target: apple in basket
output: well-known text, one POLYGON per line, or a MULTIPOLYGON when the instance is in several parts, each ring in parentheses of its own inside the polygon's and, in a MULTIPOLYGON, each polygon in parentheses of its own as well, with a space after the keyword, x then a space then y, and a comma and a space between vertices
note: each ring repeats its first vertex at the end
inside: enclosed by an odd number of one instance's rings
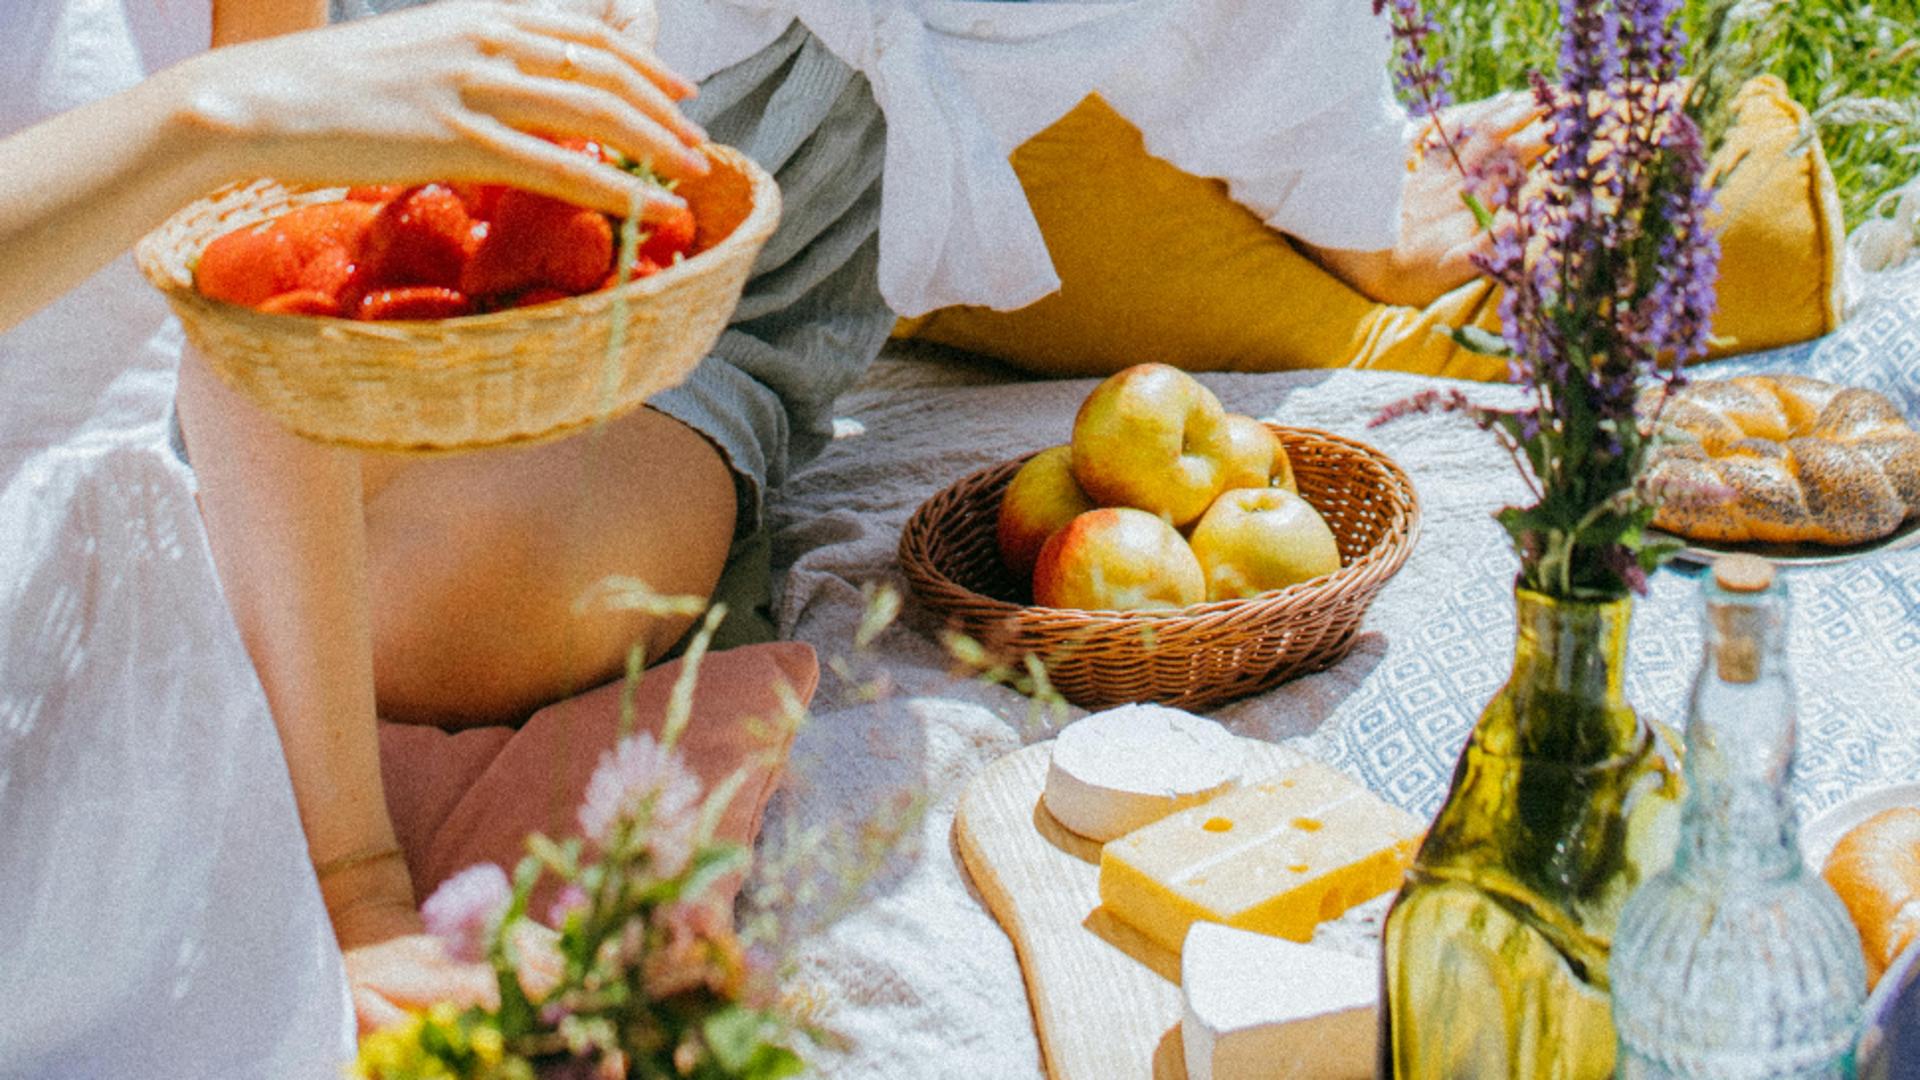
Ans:
POLYGON ((1188 540, 1205 576, 1208 601, 1243 598, 1302 582, 1334 571, 1340 568, 1340 554, 1334 535, 1318 512, 1299 494, 1277 487, 1234 489, 1222 494, 1196 524, 1188 540))
POLYGON ((1129 507, 1105 507, 1081 513, 1047 540, 1039 552, 1033 574, 1034 601, 1042 606, 1091 610, 1143 610, 1179 608, 1204 601, 1207 590, 1201 566, 1186 540, 1162 516, 1129 507))
POLYGON ((1072 473, 1070 447, 1059 446, 1044 450, 1027 461, 1014 475, 1002 497, 997 520, 996 539, 1004 565, 1022 580, 1029 580, 1044 542, 1082 513, 1095 509, 1095 504, 1080 488, 1072 473))
MULTIPOLYGON (((615 267, 617 224, 604 214, 535 193, 499 185, 432 183, 413 186, 363 186, 349 189, 343 201, 309 205, 219 236, 204 249, 194 269, 194 286, 203 296, 267 312, 373 320, 437 319, 533 305, 601 289, 656 273, 693 251, 697 222, 687 209, 647 228, 624 275, 615 267)), ((582 140, 554 140, 556 144, 646 176, 645 169, 600 144, 582 140)))
POLYGON ((1256 440, 1237 438, 1218 399, 1189 374, 1166 364, 1139 364, 1120 371, 1098 385, 1080 407, 1073 423, 1071 439, 1073 473, 1086 493, 1101 506, 1126 506, 1163 516, 1176 528, 1194 522, 1226 487, 1228 477, 1266 471, 1257 459, 1263 448, 1256 440))

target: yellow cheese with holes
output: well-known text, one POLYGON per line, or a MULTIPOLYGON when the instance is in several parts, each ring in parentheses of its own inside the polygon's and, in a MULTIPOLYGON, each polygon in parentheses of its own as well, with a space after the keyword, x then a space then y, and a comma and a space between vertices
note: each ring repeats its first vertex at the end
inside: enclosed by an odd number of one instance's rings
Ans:
POLYGON ((1310 940, 1317 924, 1398 886, 1424 828, 1415 817, 1389 805, 1338 772, 1310 762, 1174 814, 1103 846, 1098 891, 1108 911, 1177 954, 1191 924, 1204 920, 1303 942, 1310 940))

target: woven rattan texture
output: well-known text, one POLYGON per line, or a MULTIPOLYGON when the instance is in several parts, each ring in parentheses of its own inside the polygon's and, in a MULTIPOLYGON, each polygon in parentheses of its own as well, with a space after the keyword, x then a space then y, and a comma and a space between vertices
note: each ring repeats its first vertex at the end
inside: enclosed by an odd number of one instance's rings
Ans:
POLYGON ((920 601, 1000 658, 1017 663, 1030 654, 1040 657, 1055 688, 1071 702, 1089 708, 1148 701, 1204 710, 1269 688, 1293 676, 1325 669, 1346 656, 1366 609, 1382 586, 1404 563, 1419 532, 1419 506, 1412 483, 1398 465, 1367 445, 1326 432, 1272 425, 1289 455, 1300 492, 1322 515, 1338 540, 1343 566, 1332 575, 1251 598, 1198 605, 1172 612, 1092 612, 1031 606, 1028 587, 1003 569, 994 535, 1002 492, 1026 457, 966 476, 919 507, 904 528, 899 549, 901 566, 920 601))
POLYGON ((778 222, 781 198, 772 177, 736 150, 710 146, 711 175, 679 186, 699 220, 698 254, 657 274, 625 285, 530 307, 442 320, 374 322, 267 314, 205 298, 193 288, 193 267, 205 245, 226 232, 299 206, 341 198, 341 189, 293 190, 265 180, 233 187, 184 208, 137 246, 139 267, 167 297, 192 344, 221 378, 297 433, 317 441, 361 449, 427 453, 542 442, 623 413, 686 378, 723 332, 760 250, 778 222))

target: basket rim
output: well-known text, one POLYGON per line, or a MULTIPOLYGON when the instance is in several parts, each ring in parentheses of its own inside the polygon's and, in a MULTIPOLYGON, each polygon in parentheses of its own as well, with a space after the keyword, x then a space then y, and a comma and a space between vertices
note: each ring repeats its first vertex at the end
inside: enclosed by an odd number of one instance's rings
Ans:
MULTIPOLYGON (((618 304, 649 300, 684 280, 707 271, 743 247, 762 242, 772 234, 781 216, 782 196, 775 178, 744 152, 724 144, 708 143, 700 147, 705 155, 741 171, 750 183, 752 206, 745 218, 714 245, 644 278, 532 306, 430 320, 356 320, 342 317, 270 313, 206 297, 194 287, 190 270, 183 276, 170 267, 160 240, 177 220, 201 205, 262 184, 280 188, 295 198, 343 194, 348 188, 288 185, 266 178, 236 182, 192 202, 143 237, 135 247, 136 262, 152 284, 175 303, 191 305, 205 313, 235 323, 277 328, 281 333, 299 326, 316 338, 344 336, 403 343, 414 337, 443 335, 447 330, 485 332, 547 322, 562 322, 601 314, 618 304)), ((337 200, 314 197, 312 203, 337 200)))
POLYGON ((1364 585, 1377 574, 1381 584, 1403 566, 1420 536, 1422 517, 1417 491, 1406 471, 1390 456, 1367 443, 1321 429, 1261 421, 1277 434, 1333 443, 1356 452, 1383 467, 1404 499, 1394 506, 1393 518, 1404 520, 1405 530, 1389 527, 1386 536, 1358 558, 1331 573, 1254 596, 1201 603, 1180 608, 1137 611, 1061 608, 1003 600, 960 585, 920 550, 908 550, 915 531, 934 502, 964 486, 977 485, 1003 470, 1012 470, 1048 448, 1041 448, 972 472, 948 484, 920 504, 903 527, 899 554, 903 569, 918 593, 923 582, 967 598, 983 616, 990 612, 1001 618, 1077 619, 1105 625, 1161 626, 1184 620, 1199 620, 1294 602, 1321 591, 1351 584, 1364 585))

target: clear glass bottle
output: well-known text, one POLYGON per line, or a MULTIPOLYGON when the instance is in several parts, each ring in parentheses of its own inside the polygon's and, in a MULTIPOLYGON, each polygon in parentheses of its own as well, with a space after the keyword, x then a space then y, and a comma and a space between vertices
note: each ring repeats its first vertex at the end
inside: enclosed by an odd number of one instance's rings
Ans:
POLYGON ((1853 1076, 1853 1047, 1865 994, 1865 967, 1857 933, 1836 894, 1802 860, 1789 787, 1795 748, 1795 701, 1783 654, 1787 600, 1770 564, 1750 555, 1718 560, 1704 590, 1706 649, 1689 701, 1685 767, 1688 788, 1673 865, 1632 895, 1622 912, 1613 948, 1612 971, 1619 1072, 1621 1078, 1842 1078, 1853 1076))

